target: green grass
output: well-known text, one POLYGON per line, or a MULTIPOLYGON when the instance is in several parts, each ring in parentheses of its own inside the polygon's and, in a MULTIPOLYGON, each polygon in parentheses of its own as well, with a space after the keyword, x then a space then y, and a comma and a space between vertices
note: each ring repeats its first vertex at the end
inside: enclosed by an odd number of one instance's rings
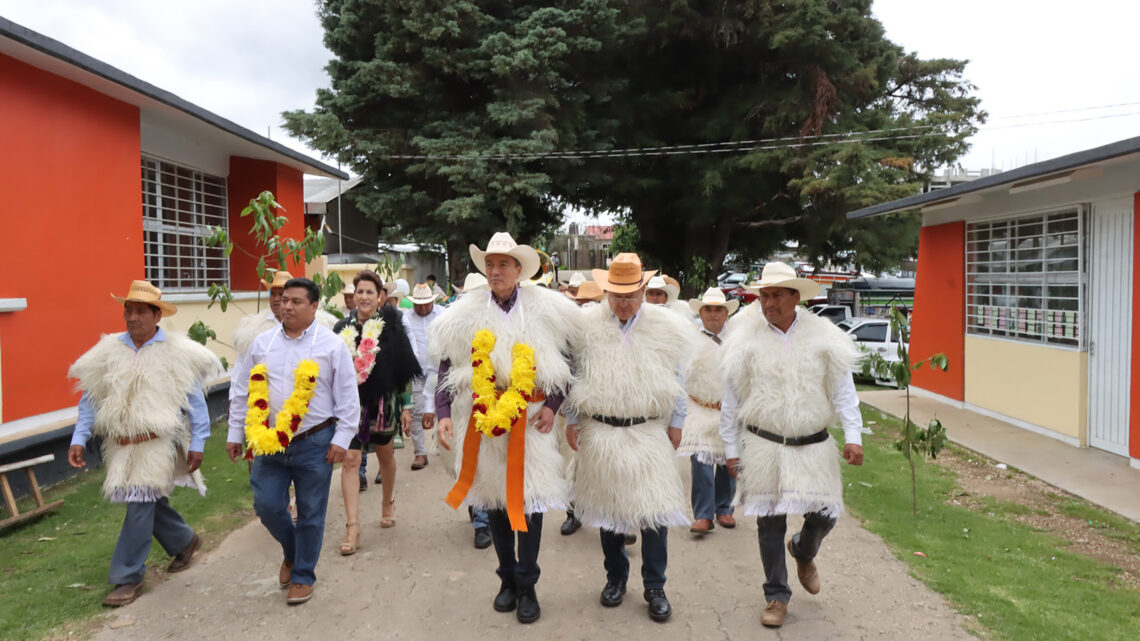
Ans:
MULTIPOLYGON (((3 551, 0 563, 0 602, 0 640, 21 641, 39 639, 60 626, 82 622, 106 610, 100 603, 110 588, 106 582, 108 567, 125 511, 125 506, 106 502, 100 493, 105 470, 100 468, 84 473, 47 491, 44 496, 49 502, 63 497, 66 501, 56 512, 0 533, 0 546, 3 551)), ((217 542, 222 534, 245 522, 253 511, 246 464, 231 464, 224 451, 226 425, 215 424, 211 438, 207 441, 203 471, 209 489, 205 498, 192 489, 180 488, 172 495, 171 503, 203 538, 207 547, 217 542)), ((148 560, 148 568, 164 568, 170 557, 154 542, 148 560)), ((149 571, 147 584, 161 580, 149 571)))
POLYGON ((1078 498, 1064 496, 1052 495, 1058 510, 1063 514, 1087 521, 1090 527, 1099 530, 1101 535, 1123 542, 1132 554, 1140 555, 1140 525, 1120 516, 1078 498))
MULTIPOLYGON (((864 437, 865 466, 843 466, 847 505, 867 529, 882 537, 897 557, 910 566, 913 574, 934 590, 944 595, 960 612, 973 616, 992 638, 1020 641, 1072 639, 1135 640, 1140 626, 1140 591, 1119 585, 1119 569, 1066 550, 1065 540, 1019 523, 1010 516, 1024 509, 993 500, 981 512, 946 503, 961 492, 951 471, 934 464, 917 461, 919 515, 912 514, 910 477, 906 459, 893 445, 900 423, 864 406, 864 417, 877 422, 876 435, 864 437)), ((1099 510, 1095 519, 1109 522, 1099 510)), ((1073 506, 1074 511, 1088 508, 1073 506)))

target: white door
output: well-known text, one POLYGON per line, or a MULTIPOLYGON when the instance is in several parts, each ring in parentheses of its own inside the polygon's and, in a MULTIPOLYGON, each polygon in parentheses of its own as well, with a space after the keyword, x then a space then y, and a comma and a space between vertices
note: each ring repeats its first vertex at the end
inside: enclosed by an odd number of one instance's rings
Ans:
POLYGON ((1089 386, 1088 393, 1088 445, 1118 454, 1127 455, 1130 414, 1132 315, 1133 233, 1133 209, 1131 200, 1095 205, 1090 217, 1088 339, 1089 386))

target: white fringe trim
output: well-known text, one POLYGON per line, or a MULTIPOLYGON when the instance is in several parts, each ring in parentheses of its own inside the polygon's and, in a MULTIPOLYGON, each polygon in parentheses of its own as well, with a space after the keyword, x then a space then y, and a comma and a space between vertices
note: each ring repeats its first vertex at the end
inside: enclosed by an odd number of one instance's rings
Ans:
POLYGON ((759 516, 764 517, 782 514, 789 515, 800 515, 817 512, 837 519, 843 513, 843 505, 799 496, 785 496, 761 500, 751 500, 747 502, 737 504, 746 516, 759 516))
POLYGON ((125 488, 117 488, 111 491, 107 498, 111 503, 144 503, 155 502, 168 495, 155 488, 144 486, 132 486, 125 488))
MULTIPOLYGON (((525 501, 524 508, 524 514, 528 514, 544 513, 550 511, 566 511, 569 506, 566 502, 550 499, 534 499, 525 501)), ((486 510, 506 510, 505 504, 498 502, 479 501, 479 500, 468 498, 462 502, 461 507, 471 507, 475 509, 486 510)))
POLYGON ((695 456, 698 462, 707 465, 725 465, 727 460, 723 453, 719 455, 705 451, 697 451, 693 448, 682 448, 677 451, 677 456, 687 458, 691 456, 695 456))
POLYGON ((657 514, 648 519, 642 519, 635 523, 619 522, 592 511, 583 511, 575 505, 575 517, 587 525, 614 532, 619 534, 636 533, 644 529, 656 529, 663 526, 670 527, 689 526, 692 522, 684 511, 678 510, 657 514))

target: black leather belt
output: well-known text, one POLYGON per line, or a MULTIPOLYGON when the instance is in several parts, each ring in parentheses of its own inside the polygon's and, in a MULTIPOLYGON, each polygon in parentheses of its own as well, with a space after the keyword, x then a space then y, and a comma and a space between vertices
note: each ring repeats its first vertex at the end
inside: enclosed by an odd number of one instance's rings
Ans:
POLYGON ((813 444, 825 441, 829 438, 829 432, 825 429, 818 432, 803 436, 786 436, 767 431, 752 425, 747 425, 746 428, 751 432, 764 439, 785 445, 792 446, 800 446, 813 444))
POLYGON ((643 417, 625 418, 605 416, 592 416, 591 418, 596 421, 609 425, 617 427, 629 427, 647 422, 650 419, 643 417))
POLYGON ((294 436, 291 441, 293 443, 304 439, 313 434, 336 424, 336 418, 330 417, 321 423, 294 436))

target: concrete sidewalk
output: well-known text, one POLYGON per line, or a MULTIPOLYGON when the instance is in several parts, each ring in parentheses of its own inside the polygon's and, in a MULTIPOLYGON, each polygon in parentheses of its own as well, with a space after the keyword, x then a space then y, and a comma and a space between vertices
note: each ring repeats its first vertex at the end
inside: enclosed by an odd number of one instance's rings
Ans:
MULTIPOLYGON (((794 594, 784 628, 766 629, 759 623, 764 604, 755 520, 742 518, 735 529, 718 528, 704 539, 694 539, 685 528, 670 532, 667 593, 675 610, 671 621, 661 625, 648 619, 639 572, 640 548, 630 548, 631 572, 625 603, 616 608, 603 608, 598 601, 605 579, 597 530, 585 527, 567 538, 559 535, 562 512, 546 514, 541 557, 542 577, 537 587, 543 617, 533 625, 520 625, 512 614, 495 613, 490 605, 498 587, 494 549, 474 550, 467 514, 449 509, 442 500, 452 482, 437 456, 425 471, 409 472, 411 452, 399 451, 396 502, 399 523, 393 529, 379 529, 380 489, 372 485, 362 496, 363 541, 357 555, 343 558, 335 551, 345 532, 338 470, 335 474, 315 595, 308 604, 289 608, 275 580, 282 553, 258 521, 251 522, 226 538, 217 549, 201 556, 188 571, 151 582, 137 602, 109 614, 93 638, 103 641, 170 639, 448 639, 613 639, 652 638, 656 641, 704 639, 796 639, 800 641, 843 639, 970 641, 974 638, 963 629, 967 621, 915 578, 878 538, 864 530, 849 516, 842 517, 817 559, 824 587, 818 596, 807 595, 795 581, 794 564, 790 569, 794 594)), ((689 478, 688 459, 678 459, 678 473, 689 478)), ((789 518, 789 535, 800 527, 800 518, 789 518)), ((111 550, 91 550, 109 557, 111 550)))
MULTIPOLYGON (((911 420, 922 426, 936 416, 943 423, 951 440, 956 443, 993 459, 1024 471, 1048 483, 1140 523, 1140 471, 1131 467, 1127 458, 1092 448, 1077 448, 1062 442, 968 410, 957 408, 930 397, 911 394, 911 420)), ((902 418, 906 408, 905 392, 898 390, 860 391, 860 401, 891 415, 902 418)))

